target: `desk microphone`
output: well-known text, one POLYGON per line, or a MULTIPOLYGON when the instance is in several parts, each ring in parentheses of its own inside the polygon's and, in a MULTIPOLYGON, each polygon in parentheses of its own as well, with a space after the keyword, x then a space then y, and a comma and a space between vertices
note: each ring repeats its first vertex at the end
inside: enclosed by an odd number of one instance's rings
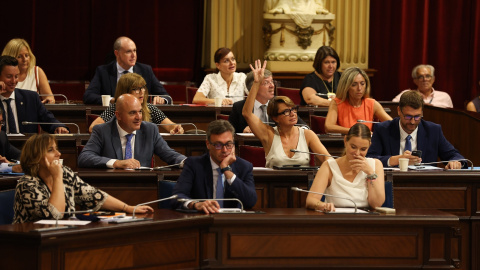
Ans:
MULTIPOLYGON (((163 98, 166 102, 166 104, 173 105, 173 100, 171 96, 169 95, 147 95, 150 97, 154 97, 158 96, 163 98), (169 103, 170 101, 171 103, 171 104, 169 103)), ((158 104, 161 105, 163 104, 158 104)))
POLYGON ((236 201, 240 204, 241 208, 240 207, 241 213, 243 213, 245 212, 243 205, 243 203, 237 198, 232 198, 214 199, 192 199, 180 198, 176 200, 180 202, 195 201, 230 201, 236 201))
POLYGON ((194 126, 195 130, 195 135, 199 135, 197 126, 193 123, 175 123, 171 124, 155 124, 158 126, 162 126, 177 125, 190 125, 194 126))
POLYGON ((242 95, 238 96, 230 95, 226 95, 225 98, 246 98, 249 96, 244 96, 242 95))
POLYGON ((354 204, 355 210, 354 214, 355 213, 357 212, 357 206, 355 202, 351 199, 346 197, 342 197, 329 194, 316 192, 305 190, 301 189, 297 187, 291 187, 291 190, 296 191, 308 193, 311 193, 325 196, 330 197, 331 197, 348 200, 352 202, 354 204))
POLYGON ((331 155, 322 154, 311 152, 302 151, 294 149, 290 149, 290 152, 299 153, 304 153, 316 155, 321 156, 336 158, 339 158, 339 156, 335 156, 331 155))
POLYGON ((317 96, 327 96, 328 98, 328 94, 322 93, 316 93, 317 96))
POLYGON ((433 162, 421 163, 415 164, 415 166, 427 165, 434 164, 446 163, 456 161, 465 161, 470 163, 471 165, 471 170, 473 170, 473 162, 471 160, 467 159, 460 159, 456 160, 442 161, 433 162))
MULTIPOLYGON (((68 104, 69 104, 69 100, 68 99, 65 95, 61 94, 39 94, 39 96, 60 96, 65 98, 65 103, 68 104)), ((49 104, 52 105, 56 105, 54 104, 49 104)))
POLYGON ((34 124, 47 125, 63 125, 61 124, 68 125, 73 125, 77 127, 77 134, 80 135, 80 131, 79 126, 75 123, 65 123, 59 122, 59 123, 41 122, 36 122, 22 121, 22 125, 30 125, 34 124))
MULTIPOLYGON (((309 126, 305 124, 295 124, 294 126, 304 127, 308 129, 309 129, 309 126)), ((277 126, 277 123, 275 122, 262 122, 265 124, 270 125, 277 126)))
POLYGON ((382 122, 374 121, 361 120, 357 120, 358 123, 380 123, 382 122))
POLYGON ((151 218, 135 218, 135 212, 138 206, 140 206, 154 203, 164 201, 173 199, 177 198, 177 195, 172 195, 172 196, 165 198, 160 199, 148 202, 137 204, 134 208, 131 219, 122 218, 116 219, 115 220, 113 223, 124 223, 135 222, 139 221, 152 220, 151 218))
MULTIPOLYGON (((55 227, 42 228, 33 230, 34 231, 47 231, 64 229, 75 228, 75 226, 70 226, 58 227, 58 216, 55 220, 55 227)), ((93 209, 87 209, 89 210, 73 211, 61 212, 59 213, 63 215, 67 214, 71 214, 75 215, 78 214, 89 213, 93 212, 93 209)))
POLYGON ((168 165, 162 166, 158 166, 151 169, 155 170, 163 170, 161 169, 177 166, 181 166, 182 164, 183 163, 179 163, 175 164, 168 165))

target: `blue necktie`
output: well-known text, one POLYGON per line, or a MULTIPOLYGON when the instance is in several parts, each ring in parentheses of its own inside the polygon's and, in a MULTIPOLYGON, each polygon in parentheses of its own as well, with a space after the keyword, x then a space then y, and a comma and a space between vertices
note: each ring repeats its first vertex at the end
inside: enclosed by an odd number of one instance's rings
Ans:
POLYGON ((128 134, 125 136, 127 140, 126 144, 125 153, 125 160, 133 158, 132 157, 132 151, 131 140, 134 134, 128 134))
MULTIPOLYGON (((223 199, 224 197, 224 191, 222 179, 223 174, 221 173, 221 169, 219 168, 217 168, 218 176, 216 187, 216 199, 223 199)), ((222 209, 223 207, 223 201, 218 201, 219 204, 222 209)))
POLYGON ((16 125, 15 120, 12 109, 10 103, 12 99, 10 98, 6 99, 5 98, 6 106, 7 106, 8 128, 9 133, 14 134, 12 133, 17 133, 16 125))
POLYGON ((406 137, 405 146, 405 151, 408 151, 406 150, 410 151, 412 150, 411 143, 411 135, 409 135, 406 137))

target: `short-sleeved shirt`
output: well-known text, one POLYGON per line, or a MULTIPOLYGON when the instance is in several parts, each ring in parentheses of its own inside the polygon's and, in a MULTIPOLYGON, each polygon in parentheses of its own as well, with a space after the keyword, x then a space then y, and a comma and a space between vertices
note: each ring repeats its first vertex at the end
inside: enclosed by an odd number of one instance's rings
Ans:
MULTIPOLYGON (((151 117, 151 122, 157 124, 161 124, 162 121, 167 118, 165 114, 154 105, 149 103, 147 105, 150 111, 151 117)), ((106 122, 110 121, 115 115, 116 105, 116 103, 113 103, 99 116, 106 122)))
MULTIPOLYGON (((303 97, 303 89, 307 87, 309 87, 315 89, 317 93, 326 94, 328 94, 328 92, 332 92, 332 83, 333 85, 333 93, 336 93, 338 85, 341 75, 339 72, 335 72, 334 75, 333 80, 332 82, 324 81, 315 74, 315 72, 306 75, 302 83, 300 90, 300 95, 301 101, 300 105, 307 105, 303 97)), ((321 97, 327 99, 326 95, 325 97, 321 97)))
MULTIPOLYGON (((437 91, 432 88, 432 93, 428 96, 426 97, 422 95, 424 99, 424 104, 429 104, 433 106, 445 108, 453 108, 453 104, 451 98, 448 93, 441 91, 437 91)), ((401 96, 404 92, 409 91, 412 89, 408 89, 403 91, 395 97, 392 101, 395 102, 399 102, 401 96)))
POLYGON ((224 80, 219 72, 215 74, 208 74, 204 79, 197 92, 203 93, 206 98, 213 99, 217 97, 226 98, 226 96, 233 96, 229 98, 236 102, 242 100, 249 92, 246 88, 245 82, 246 76, 244 73, 239 73, 235 72, 233 75, 233 79, 230 85, 230 89, 227 89, 228 86, 226 81, 224 80))
POLYGON ((14 216, 13 223, 34 222, 43 219, 58 219, 63 218, 62 212, 75 211, 76 204, 82 209, 92 209, 96 212, 104 203, 108 194, 86 183, 68 167, 64 165, 63 180, 65 195, 65 209, 60 210, 55 208, 49 201, 51 195, 51 191, 42 179, 38 177, 34 177, 27 175, 20 178, 16 187, 14 207, 14 216))

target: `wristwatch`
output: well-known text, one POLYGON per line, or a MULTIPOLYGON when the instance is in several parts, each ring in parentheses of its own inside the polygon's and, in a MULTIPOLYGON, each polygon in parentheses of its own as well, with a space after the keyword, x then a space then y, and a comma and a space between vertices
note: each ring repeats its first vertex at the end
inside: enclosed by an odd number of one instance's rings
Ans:
POLYGON ((223 173, 227 171, 232 171, 232 169, 229 165, 223 168, 221 168, 221 173, 223 173))
POLYGON ((366 180, 376 180, 378 176, 376 173, 374 173, 366 176, 366 180))

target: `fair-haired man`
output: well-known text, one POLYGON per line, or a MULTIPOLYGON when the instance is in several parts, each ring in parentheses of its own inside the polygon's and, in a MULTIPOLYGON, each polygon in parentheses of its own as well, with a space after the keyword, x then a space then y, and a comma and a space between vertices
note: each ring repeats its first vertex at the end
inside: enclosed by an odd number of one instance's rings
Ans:
MULTIPOLYGON (((425 104, 434 106, 438 107, 449 108, 453 108, 453 104, 451 99, 448 93, 442 91, 434 90, 433 85, 435 78, 434 71, 435 73, 435 68, 431 65, 417 65, 412 71, 412 75, 413 81, 417 86, 417 91, 422 95, 425 104)), ((391 101, 399 102, 401 96, 404 92, 411 90, 409 89, 403 91, 391 101)))
POLYGON ((465 159, 447 140, 444 136, 440 125, 427 121, 423 120, 423 107, 424 105, 422 96, 416 90, 411 90, 404 93, 401 97, 397 109, 399 117, 389 121, 385 121, 375 125, 375 130, 372 137, 372 143, 367 153, 367 157, 380 159, 385 167, 399 165, 399 158, 408 158, 410 165, 422 162, 427 163, 437 161, 438 157, 443 161, 451 161, 444 167, 447 169, 460 169, 463 165, 459 162, 454 160, 465 159), (421 150, 422 154, 420 158, 411 154, 415 150, 421 150))
POLYGON ((107 123, 101 124, 94 127, 90 138, 79 156, 78 161, 79 167, 91 167, 129 169, 151 166, 151 160, 154 154, 170 165, 182 163, 186 157, 174 151, 159 134, 158 127, 153 123, 142 121, 142 107, 140 101, 134 96, 130 94, 124 94, 119 97, 116 103, 115 117, 107 123))
POLYGON ((253 176, 253 167, 251 163, 245 160, 235 156, 234 129, 228 121, 222 120, 217 120, 210 123, 208 127, 206 145, 209 152, 201 156, 189 157, 186 161, 184 167, 173 191, 179 198, 190 199, 186 202, 177 202, 172 205, 176 208, 193 209, 207 213, 216 213, 225 206, 229 208, 238 207, 238 202, 234 201, 217 201, 214 199, 231 198, 235 198, 240 200, 245 208, 250 208, 255 205, 257 198, 253 176), (204 201, 197 201, 194 199, 213 199, 204 201))
MULTIPOLYGON (((116 39, 113 47, 116 60, 108 64, 97 67, 95 75, 84 94, 83 98, 84 104, 102 104, 101 95, 106 95, 115 96, 116 85, 120 77, 127 73, 136 73, 142 76, 146 82, 146 87, 148 90, 150 95, 168 95, 167 91, 163 87, 155 76, 150 65, 142 64, 137 62, 137 49, 135 43, 128 37, 123 36, 116 39)), ((152 104, 158 104, 171 103, 171 99, 158 96, 155 96, 153 100, 152 104)))

